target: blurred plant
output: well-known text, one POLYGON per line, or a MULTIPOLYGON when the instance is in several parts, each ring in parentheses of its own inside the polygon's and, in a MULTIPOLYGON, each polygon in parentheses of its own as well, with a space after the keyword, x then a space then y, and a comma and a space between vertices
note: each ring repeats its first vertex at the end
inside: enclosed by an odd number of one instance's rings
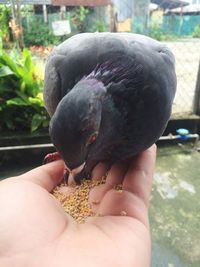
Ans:
POLYGON ((52 46, 46 46, 48 47, 40 46, 30 46, 29 48, 31 52, 32 55, 40 58, 41 60, 41 62, 45 63, 48 57, 52 51, 54 47, 52 46))
POLYGON ((38 129, 44 128, 48 128, 48 116, 44 107, 44 103, 42 98, 43 78, 41 75, 41 69, 40 65, 34 63, 28 50, 24 49, 21 56, 14 50, 8 55, 1 48, 0 53, 0 126, 1 130, 31 130, 32 132, 38 129))
POLYGON ((87 25, 86 27, 86 22, 87 14, 89 13, 89 9, 82 6, 75 8, 73 13, 72 16, 71 20, 72 22, 76 27, 79 33, 80 31, 81 33, 86 31, 87 25))
POLYGON ((94 25, 92 27, 92 32, 106 32, 108 30, 106 25, 104 21, 100 20, 95 20, 94 25))
POLYGON ((194 31, 192 35, 194 38, 200 38, 200 24, 196 26, 194 31))
POLYGON ((37 45, 35 46, 43 46, 56 45, 60 43, 61 38, 57 36, 54 35, 52 30, 49 28, 48 24, 46 24, 40 19, 34 19, 29 25, 28 27, 24 25, 23 30, 24 28, 23 34, 24 32, 24 42, 26 47, 37 45))
POLYGON ((5 43, 9 41, 10 40, 10 36, 11 32, 9 26, 9 22, 11 18, 11 10, 9 6, 4 5, 0 5, 0 36, 2 44, 3 44, 3 41, 5 41, 5 43))
POLYGON ((160 24, 155 23, 151 23, 153 24, 150 24, 149 31, 148 35, 153 38, 159 41, 162 41, 173 40, 177 39, 177 35, 176 37, 175 35, 164 32, 160 24))
POLYGON ((1 29, 0 31, 0 49, 4 48, 3 47, 3 39, 2 34, 3 36, 1 29))

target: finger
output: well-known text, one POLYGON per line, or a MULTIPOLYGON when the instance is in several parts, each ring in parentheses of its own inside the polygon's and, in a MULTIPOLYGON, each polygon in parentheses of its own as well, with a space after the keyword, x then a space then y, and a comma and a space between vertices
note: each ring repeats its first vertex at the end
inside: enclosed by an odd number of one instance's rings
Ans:
POLYGON ((123 181, 122 190, 118 190, 112 189, 106 192, 99 206, 98 213, 102 215, 114 215, 129 216, 141 221, 144 225, 148 226, 148 210, 147 208, 148 204, 149 196, 151 189, 154 168, 155 162, 156 152, 156 148, 157 147, 153 146, 133 159, 125 176, 123 181))
POLYGON ((123 184, 123 190, 125 190, 131 192, 142 200, 147 207, 148 207, 150 194, 152 185, 153 175, 155 166, 156 156, 156 146, 154 145, 142 153, 141 153, 135 158, 134 158, 124 179, 123 184))
POLYGON ((98 208, 96 213, 103 216, 122 216, 126 217, 126 216, 134 218, 138 220, 144 224, 146 226, 148 226, 148 221, 147 210, 144 204, 140 199, 130 192, 124 190, 120 190, 110 189, 105 195, 103 199, 98 208))
POLYGON ((122 162, 120 163, 114 164, 111 168, 107 176, 106 180, 106 184, 109 184, 111 188, 112 187, 116 185, 121 184, 124 178, 124 176, 127 170, 128 164, 127 162, 122 162))
POLYGON ((64 163, 62 160, 59 160, 52 162, 34 169, 18 177, 27 180, 39 185, 45 189, 50 192, 60 183, 63 178, 64 170, 64 163))
POLYGON ((105 194, 110 190, 110 186, 105 184, 101 184, 101 185, 96 186, 92 189, 90 191, 89 196, 89 200, 90 206, 93 212, 96 213, 97 213, 97 211, 102 200, 105 194))
MULTIPOLYGON (((117 163, 119 164, 114 164, 111 168, 106 178, 106 183, 95 187, 91 190, 89 196, 89 200, 92 210, 96 213, 102 200, 106 193, 117 185, 121 184, 124 176, 126 172, 127 168, 127 164, 125 163, 117 163)), ((101 167, 102 167, 102 171, 103 170, 103 166, 98 166, 101 167)))
POLYGON ((92 179, 96 180, 100 180, 104 177, 105 177, 107 173, 110 168, 110 164, 105 162, 99 162, 101 163, 97 164, 97 167, 96 165, 92 172, 92 179))

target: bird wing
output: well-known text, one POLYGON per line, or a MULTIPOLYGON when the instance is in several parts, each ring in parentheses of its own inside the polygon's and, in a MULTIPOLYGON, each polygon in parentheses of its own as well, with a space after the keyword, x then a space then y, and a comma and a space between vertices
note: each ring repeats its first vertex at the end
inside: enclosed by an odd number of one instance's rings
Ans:
MULTIPOLYGON (((141 151, 141 147, 146 148, 152 143, 156 141, 163 132, 171 113, 171 108, 175 93, 176 87, 176 78, 174 68, 174 57, 168 49, 159 43, 156 47, 154 41, 152 47, 150 42, 148 46, 143 43, 131 43, 131 40, 128 47, 127 45, 127 55, 119 58, 120 64, 118 63, 120 67, 112 82, 108 83, 107 92, 112 98, 116 110, 120 113, 122 122, 120 127, 117 128, 119 132, 121 127, 121 133, 122 141, 127 142, 127 146, 123 144, 118 146, 116 149, 117 153, 115 154, 123 158, 131 153, 141 151)), ((113 122, 113 124, 119 125, 119 122, 113 122)))
POLYGON ((81 35, 76 35, 67 40, 53 50, 47 61, 45 72, 44 99, 46 108, 51 117, 60 101, 74 86, 82 77, 90 73, 93 69, 97 63, 97 48, 96 41, 95 37, 90 34, 79 34, 81 35))
POLYGON ((126 33, 82 33, 74 36, 68 39, 53 50, 47 61, 45 72, 44 100, 47 111, 52 116, 59 102, 74 86, 78 81, 92 72, 97 65, 115 58, 120 55, 122 57, 128 55, 134 58, 138 53, 142 58, 143 50, 142 46, 150 47, 150 51, 154 50, 158 52, 172 67, 174 63, 173 55, 168 51, 164 45, 150 38, 136 34, 126 33))

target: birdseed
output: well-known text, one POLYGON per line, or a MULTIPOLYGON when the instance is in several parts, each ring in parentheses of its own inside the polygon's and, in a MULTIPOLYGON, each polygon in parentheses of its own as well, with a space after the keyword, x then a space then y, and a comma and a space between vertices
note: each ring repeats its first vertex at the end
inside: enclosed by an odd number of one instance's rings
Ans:
MULTIPOLYGON (((98 216, 102 216, 101 214, 95 213, 92 210, 89 203, 89 194, 90 190, 96 186, 103 184, 105 184, 106 180, 106 177, 104 177, 100 180, 85 180, 87 179, 82 180, 81 184, 79 185, 75 185, 69 189, 71 190, 66 192, 62 188, 66 188, 65 184, 61 184, 61 185, 56 187, 52 193, 55 198, 60 202, 66 213, 67 213, 73 217, 77 223, 84 223, 87 218, 90 217, 98 216)), ((114 188, 117 192, 121 193, 123 192, 121 184, 118 184, 114 186, 114 188)), ((92 202, 92 204, 96 205, 100 203, 101 202, 97 200, 92 202)), ((122 211, 120 215, 125 216, 127 215, 125 211, 122 211)))
MULTIPOLYGON (((77 223, 84 223, 87 218, 90 217, 94 216, 98 216, 100 215, 94 213, 91 208, 89 202, 89 193, 92 188, 101 184, 105 184, 105 177, 100 180, 82 180, 81 184, 79 185, 74 186, 71 191, 67 193, 61 190, 62 187, 64 187, 64 184, 60 184, 62 185, 56 187, 53 192, 53 196, 60 202, 65 211, 75 219, 77 223)), ((95 204, 99 204, 101 202, 99 202, 95 204)))
POLYGON ((125 211, 121 211, 120 214, 122 216, 127 216, 127 212, 125 211))

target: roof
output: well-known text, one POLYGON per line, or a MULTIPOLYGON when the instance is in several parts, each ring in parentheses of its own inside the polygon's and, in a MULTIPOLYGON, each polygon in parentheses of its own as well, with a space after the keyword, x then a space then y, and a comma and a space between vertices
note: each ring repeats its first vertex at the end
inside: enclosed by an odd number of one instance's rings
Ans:
POLYGON ((160 7, 164 9, 172 9, 185 6, 188 5, 189 5, 189 3, 184 1, 176 0, 151 0, 152 3, 159 5, 159 7, 160 7))
MULTIPOLYGON (((52 5, 56 5, 61 6, 59 5, 72 6, 105 6, 110 4, 111 2, 111 0, 21 0, 20 3, 23 4, 41 5, 46 4, 52 5)), ((10 0, 0 0, 0 4, 9 4, 10 2, 10 0)))
POLYGON ((186 6, 182 8, 177 8, 170 11, 172 13, 196 13, 200 12, 200 4, 191 4, 193 5, 186 6))
MULTIPOLYGON (((49 5, 51 4, 51 0, 21 0, 20 3, 21 4, 25 4, 29 5, 27 4, 34 5, 42 5, 44 4, 49 5)), ((0 4, 10 4, 11 1, 9 0, 0 0, 0 4)))
POLYGON ((62 5, 67 6, 94 6, 92 7, 99 6, 106 6, 110 4, 111 2, 111 0, 51 0, 52 5, 58 5, 58 6, 62 5))

